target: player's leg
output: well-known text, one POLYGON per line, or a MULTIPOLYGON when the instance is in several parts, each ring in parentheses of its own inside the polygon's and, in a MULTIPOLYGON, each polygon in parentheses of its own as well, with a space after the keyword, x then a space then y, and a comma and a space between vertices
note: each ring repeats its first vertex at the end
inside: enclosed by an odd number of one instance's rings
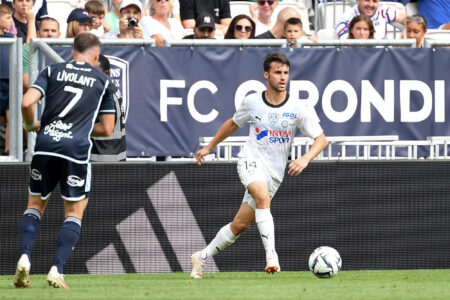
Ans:
POLYGON ((35 156, 30 166, 30 173, 29 192, 27 208, 22 216, 20 227, 20 258, 18 262, 14 279, 14 285, 17 287, 27 287, 29 283, 29 275, 31 264, 31 255, 32 247, 39 231, 41 218, 44 213, 48 201, 47 200, 55 186, 57 182, 47 173, 52 169, 50 157, 40 156, 35 156))
POLYGON ((47 280, 48 284, 56 288, 69 288, 64 280, 63 269, 66 262, 71 255, 78 240, 81 232, 81 227, 83 215, 87 205, 90 188, 90 164, 78 164, 62 159, 61 158, 60 180, 61 190, 61 194, 64 200, 65 212, 65 219, 57 238, 57 245, 56 254, 53 265, 48 273, 47 280))
POLYGON ((271 195, 268 189, 266 182, 258 181, 248 184, 248 189, 256 204, 255 215, 255 219, 266 253, 266 272, 270 273, 279 272, 280 270, 277 254, 275 248, 275 240, 274 221, 270 209, 271 195))
POLYGON ((192 260, 193 268, 190 277, 195 278, 203 278, 203 270, 208 260, 212 257, 225 249, 235 241, 239 236, 243 232, 254 222, 254 217, 255 217, 253 208, 249 206, 248 202, 243 202, 232 222, 222 227, 219 231, 216 236, 204 249, 193 254, 191 258, 192 260))
POLYGON ((31 251, 36 237, 39 231, 41 217, 43 214, 48 201, 42 200, 40 196, 29 195, 27 208, 22 217, 20 225, 20 258, 17 265, 14 281, 15 287, 27 287, 29 283, 29 276, 31 264, 31 251))

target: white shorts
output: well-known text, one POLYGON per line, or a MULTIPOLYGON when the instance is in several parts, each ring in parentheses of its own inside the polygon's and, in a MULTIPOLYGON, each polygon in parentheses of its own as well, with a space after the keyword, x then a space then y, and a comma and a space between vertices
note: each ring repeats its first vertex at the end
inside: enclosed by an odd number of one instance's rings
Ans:
POLYGON ((243 200, 243 202, 247 202, 253 209, 256 209, 256 203, 254 198, 249 192, 247 187, 251 183, 257 181, 262 181, 266 183, 271 198, 274 196, 279 187, 281 183, 277 180, 272 177, 266 170, 264 166, 259 159, 249 158, 240 158, 238 162, 237 167, 238 173, 242 184, 245 186, 246 190, 243 200))

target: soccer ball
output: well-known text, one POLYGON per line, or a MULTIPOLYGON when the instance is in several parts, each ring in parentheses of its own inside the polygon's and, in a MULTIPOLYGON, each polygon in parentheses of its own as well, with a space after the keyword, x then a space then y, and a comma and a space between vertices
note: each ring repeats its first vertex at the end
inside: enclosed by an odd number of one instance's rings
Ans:
POLYGON ((329 278, 335 276, 341 268, 342 264, 341 258, 338 252, 334 248, 326 246, 322 246, 312 251, 314 252, 310 255, 309 262, 309 268, 317 277, 322 278, 329 278))

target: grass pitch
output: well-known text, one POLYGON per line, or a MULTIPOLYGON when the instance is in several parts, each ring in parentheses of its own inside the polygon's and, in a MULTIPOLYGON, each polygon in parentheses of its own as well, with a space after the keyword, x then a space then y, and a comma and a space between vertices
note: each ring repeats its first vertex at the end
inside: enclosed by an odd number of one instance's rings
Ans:
POLYGON ((396 270, 394 271, 341 271, 336 277, 329 279, 318 279, 310 272, 283 272, 273 275, 268 275, 262 272, 206 273, 204 279, 196 280, 190 279, 188 273, 154 274, 98 275, 66 275, 66 281, 71 289, 67 290, 54 289, 45 285, 46 275, 32 275, 30 287, 25 289, 17 289, 13 287, 13 276, 0 276, 0 299, 31 299, 35 300, 46 299, 63 299, 67 300, 94 299, 123 299, 127 300, 142 299, 319 299, 393 299, 397 300, 406 299, 450 299, 450 270, 396 270))

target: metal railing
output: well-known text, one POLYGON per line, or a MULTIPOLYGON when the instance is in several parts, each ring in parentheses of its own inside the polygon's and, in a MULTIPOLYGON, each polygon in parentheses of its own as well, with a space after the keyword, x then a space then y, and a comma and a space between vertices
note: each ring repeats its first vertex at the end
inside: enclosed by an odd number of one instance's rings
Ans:
POLYGON ((369 39, 371 40, 363 39, 349 39, 345 40, 326 40, 318 41, 318 44, 311 41, 304 41, 296 40, 295 47, 299 48, 306 47, 360 47, 380 47, 378 46, 387 47, 405 47, 416 48, 416 39, 386 40, 379 40, 369 39))
POLYGON ((23 161, 23 143, 22 124, 21 105, 20 107, 23 91, 23 75, 22 38, 2 38, 0 41, 0 45, 8 45, 10 50, 9 63, 9 108, 10 112, 9 117, 9 157, 2 158, 2 160, 11 161, 23 161))
POLYGON ((204 39, 186 39, 182 40, 165 41, 165 46, 168 47, 182 46, 186 47, 207 46, 235 47, 278 47, 287 48, 287 40, 283 39, 249 39, 245 40, 231 39, 210 39, 212 40, 204 39))
MULTIPOLYGON (((315 160, 391 160, 402 159, 413 160, 422 158, 433 159, 450 159, 449 153, 450 137, 428 137, 427 140, 399 140, 399 135, 381 135, 379 136, 327 136, 328 144, 322 153, 321 152, 315 160), (429 153, 428 157, 419 157, 418 147, 424 147, 428 149, 429 153), (401 155, 396 154, 398 149, 406 149, 405 154, 401 155)), ((238 159, 236 155, 244 146, 248 138, 247 136, 231 136, 226 139, 216 146, 215 152, 207 156, 206 160, 219 161, 235 161, 238 159)), ((294 137, 290 154, 291 159, 295 159, 300 157, 308 151, 313 143, 312 139, 305 137, 294 137)), ((199 146, 204 147, 209 144, 213 137, 199 137, 199 146)))

